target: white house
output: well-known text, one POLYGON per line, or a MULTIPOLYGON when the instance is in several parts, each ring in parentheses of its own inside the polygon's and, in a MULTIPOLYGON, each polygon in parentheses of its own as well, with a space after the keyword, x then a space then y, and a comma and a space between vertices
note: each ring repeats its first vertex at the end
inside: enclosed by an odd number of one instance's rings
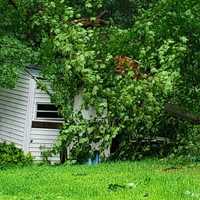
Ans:
MULTIPOLYGON (((20 148, 26 153, 30 152, 35 160, 39 161, 43 159, 42 155, 42 151, 46 150, 52 147, 59 133, 59 128, 63 122, 61 117, 59 117, 58 112, 55 106, 51 102, 49 95, 37 88, 36 79, 38 78, 39 70, 37 67, 32 66, 26 68, 25 72, 21 74, 14 89, 8 89, 0 88, 0 142, 5 141, 10 143, 14 143, 16 146, 20 148)), ((82 96, 80 92, 74 99, 74 112, 77 112, 81 110, 82 114, 85 119, 91 119, 96 115, 95 111, 91 106, 87 109, 81 109, 82 103, 82 96)), ((55 156, 49 159, 55 163, 60 160, 59 156, 55 156)))
MULTIPOLYGON (((35 160, 42 160, 42 156, 41 152, 45 149, 51 148, 59 132, 59 127, 62 123, 62 119, 59 117, 58 112, 55 106, 51 103, 50 98, 45 92, 37 88, 36 82, 34 78, 38 74, 38 70, 33 67, 27 69, 24 73, 22 73, 14 89, 6 89, 0 88, 0 141, 12 142, 13 143, 27 153, 30 152, 35 160)), ((53 161, 59 161, 59 156, 55 156, 50 159, 53 161)))

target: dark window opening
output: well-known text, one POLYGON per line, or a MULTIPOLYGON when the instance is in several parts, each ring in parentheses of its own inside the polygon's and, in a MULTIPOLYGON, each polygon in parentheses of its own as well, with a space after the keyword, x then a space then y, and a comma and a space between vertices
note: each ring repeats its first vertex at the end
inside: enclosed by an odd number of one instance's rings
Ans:
POLYGON ((58 120, 62 120, 62 117, 59 115, 58 110, 56 106, 52 104, 37 104, 36 117, 38 119, 43 119, 58 120))
POLYGON ((60 121, 56 122, 51 122, 47 121, 49 122, 45 121, 46 122, 42 121, 33 121, 32 124, 32 128, 41 128, 54 129, 58 129, 62 126, 62 122, 58 122, 60 121))
POLYGON ((51 104, 38 104, 37 107, 38 110, 50 111, 48 110, 53 111, 57 111, 57 107, 55 105, 51 104))
POLYGON ((46 112, 38 111, 37 114, 37 118, 60 118, 58 114, 58 112, 50 112, 52 111, 46 112))

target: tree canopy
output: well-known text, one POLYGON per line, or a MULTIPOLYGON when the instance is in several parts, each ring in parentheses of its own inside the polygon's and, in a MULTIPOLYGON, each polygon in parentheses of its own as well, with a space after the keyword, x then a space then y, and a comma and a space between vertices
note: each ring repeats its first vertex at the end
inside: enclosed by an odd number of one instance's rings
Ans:
POLYGON ((46 0, 39 1, 33 0, 10 0, 6 1, 0 0, 0 7, 1 14, 0 21, 0 87, 13 87, 21 70, 28 64, 36 64, 41 67, 41 72, 43 76, 50 84, 52 91, 52 100, 58 107, 66 122, 60 134, 55 150, 62 150, 73 141, 75 141, 73 156, 77 159, 83 150, 87 153, 93 151, 89 143, 101 141, 102 150, 111 145, 113 138, 120 137, 120 156, 129 157, 131 142, 134 138, 162 136, 179 139, 185 134, 191 133, 196 127, 170 117, 164 109, 166 103, 174 103, 185 107, 195 113, 200 113, 200 84, 199 80, 200 46, 200 11, 200 4, 198 0, 141 0, 97 0, 58 0, 54 1, 46 0), (89 120, 85 120, 80 113, 73 113, 74 96, 81 92, 84 100, 83 107, 92 106, 96 112, 96 118, 89 120))

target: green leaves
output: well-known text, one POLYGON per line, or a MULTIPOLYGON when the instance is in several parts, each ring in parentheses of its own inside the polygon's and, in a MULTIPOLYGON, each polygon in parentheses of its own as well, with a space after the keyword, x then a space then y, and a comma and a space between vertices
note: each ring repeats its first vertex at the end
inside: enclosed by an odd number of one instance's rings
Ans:
POLYGON ((16 81, 19 75, 23 70, 25 66, 26 65, 30 63, 37 55, 29 48, 25 45, 23 44, 17 39, 13 37, 5 36, 0 37, 0 66, 1 64, 0 71, 0 87, 7 87, 11 88, 15 86, 16 81))
POLYGON ((200 87, 199 83, 200 43, 200 27, 199 23, 200 17, 199 13, 200 7, 198 0, 161 0, 142 1, 114 0, 110 1, 100 0, 85 0, 81 1, 73 0, 61 0, 31 1, 23 0, 18 4, 18 11, 11 11, 9 5, 2 1, 0 8, 4 14, 4 18, 0 19, 2 30, 0 34, 0 65, 0 86, 7 87, 13 87, 21 70, 27 63, 39 63, 42 67, 42 75, 50 84, 52 91, 52 100, 58 105, 66 123, 61 132, 59 139, 59 150, 74 142, 74 155, 77 159, 83 151, 91 153, 90 143, 96 141, 104 149, 110 145, 115 137, 121 137, 121 151, 129 152, 128 148, 131 140, 139 137, 156 136, 162 136, 168 133, 160 125, 165 115, 163 108, 165 103, 171 101, 186 105, 194 111, 200 111, 199 94, 200 87), (136 72, 128 67, 124 74, 115 73, 117 65, 115 56, 126 56, 139 61, 139 70, 142 76, 137 80, 133 78, 136 72), (73 115, 74 97, 81 93, 83 97, 82 108, 91 108, 95 111, 96 117, 86 121, 81 114, 73 115), (100 27, 84 26, 74 21, 88 23, 87 19, 93 22, 97 19, 107 21, 106 25, 100 23, 100 27), (6 12, 1 9, 5 7, 6 12))
POLYGON ((13 144, 0 143, 0 167, 7 167, 16 165, 23 166, 32 164, 33 159, 32 158, 30 154, 25 155, 23 151, 22 150, 18 148, 13 144))

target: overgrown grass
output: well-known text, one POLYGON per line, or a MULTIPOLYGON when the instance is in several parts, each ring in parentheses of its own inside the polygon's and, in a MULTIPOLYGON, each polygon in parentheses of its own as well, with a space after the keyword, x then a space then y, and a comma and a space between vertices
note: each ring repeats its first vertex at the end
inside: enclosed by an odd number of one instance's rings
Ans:
POLYGON ((92 166, 47 166, 34 166, 30 167, 5 169, 0 171, 0 199, 16 200, 36 200, 40 199, 45 200, 61 200, 65 199, 70 200, 140 200, 146 199, 151 200, 175 200, 196 199, 200 199, 200 166, 189 166, 174 168, 175 167, 169 168, 170 165, 159 161, 153 161, 147 160, 148 161, 103 164, 92 166))

